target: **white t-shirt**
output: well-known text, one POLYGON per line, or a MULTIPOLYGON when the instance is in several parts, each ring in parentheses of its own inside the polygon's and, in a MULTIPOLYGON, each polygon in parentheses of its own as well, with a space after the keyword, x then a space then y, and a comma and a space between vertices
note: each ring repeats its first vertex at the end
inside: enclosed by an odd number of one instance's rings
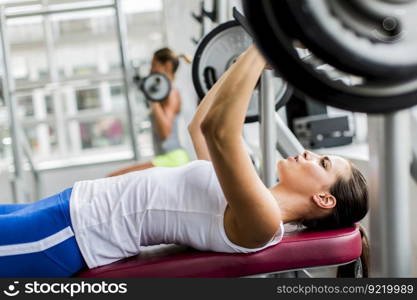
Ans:
POLYGON ((248 253, 258 251, 281 242, 284 231, 283 224, 274 238, 262 248, 250 249, 234 245, 226 236, 223 224, 224 213, 227 203, 211 162, 205 161, 195 161, 186 165, 175 168, 163 168, 159 167, 115 177, 88 181, 77 182, 73 189, 70 202, 70 213, 76 239, 82 254, 89 268, 105 265, 138 254, 141 246, 165 244, 176 244, 187 245, 199 250, 232 253, 248 253))

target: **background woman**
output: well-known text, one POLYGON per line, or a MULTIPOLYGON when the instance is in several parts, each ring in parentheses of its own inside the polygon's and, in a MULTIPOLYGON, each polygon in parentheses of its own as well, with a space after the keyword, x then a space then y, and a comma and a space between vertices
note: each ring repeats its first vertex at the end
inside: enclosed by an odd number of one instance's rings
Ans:
POLYGON ((142 170, 153 167, 174 167, 183 165, 190 161, 188 154, 182 147, 180 143, 178 128, 178 120, 181 109, 181 97, 179 91, 174 84, 175 80, 175 76, 180 64, 180 59, 184 59, 187 63, 191 63, 191 59, 184 55, 178 55, 169 48, 162 48, 154 53, 151 68, 151 73, 157 72, 165 74, 171 82, 172 86, 172 90, 168 98, 161 102, 150 102, 153 139, 155 153, 158 155, 150 162, 134 165, 109 174, 108 176, 118 176, 130 172, 142 170))

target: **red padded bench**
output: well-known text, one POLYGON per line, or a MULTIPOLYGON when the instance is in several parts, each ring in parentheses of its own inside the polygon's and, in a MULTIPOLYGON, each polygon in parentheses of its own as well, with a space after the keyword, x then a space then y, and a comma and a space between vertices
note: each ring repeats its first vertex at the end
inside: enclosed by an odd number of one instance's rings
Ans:
POLYGON ((164 245, 155 249, 145 250, 139 255, 104 266, 79 273, 76 277, 89 278, 148 277, 163 277, 167 278, 180 277, 198 277, 203 278, 226 277, 241 277, 267 273, 271 273, 323 266, 339 265, 351 262, 360 257, 362 249, 361 236, 357 227, 325 231, 298 231, 286 233, 282 241, 277 245, 252 254, 231 254, 208 252, 201 252, 188 247, 173 245, 164 245))

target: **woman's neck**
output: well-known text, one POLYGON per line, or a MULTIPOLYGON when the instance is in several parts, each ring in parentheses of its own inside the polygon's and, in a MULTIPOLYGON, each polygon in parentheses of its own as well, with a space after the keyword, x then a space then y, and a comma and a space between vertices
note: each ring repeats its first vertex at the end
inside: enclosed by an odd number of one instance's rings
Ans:
POLYGON ((277 202, 281 210, 281 215, 283 223, 297 222, 301 220, 308 212, 309 207, 305 196, 297 194, 293 191, 289 189, 283 184, 278 184, 273 187, 270 190, 277 202))

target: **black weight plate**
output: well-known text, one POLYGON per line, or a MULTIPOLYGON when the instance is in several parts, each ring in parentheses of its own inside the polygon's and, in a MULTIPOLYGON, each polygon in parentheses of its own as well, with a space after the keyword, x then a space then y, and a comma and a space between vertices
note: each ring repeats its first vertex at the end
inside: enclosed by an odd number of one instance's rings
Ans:
MULTIPOLYGON (((369 40, 369 44, 364 42, 365 38, 361 37, 346 29, 346 26, 337 27, 327 19, 327 25, 320 21, 311 11, 305 0, 285 0, 290 11, 294 19, 292 23, 297 30, 297 34, 299 39, 320 58, 341 70, 354 74, 366 77, 386 78, 392 80, 397 80, 400 78, 409 78, 417 75, 417 64, 388 64, 386 60, 376 60, 376 54, 369 53, 371 49, 386 48, 386 53, 391 48, 394 53, 394 47, 398 48, 395 42, 377 42, 369 40), (352 40, 353 47, 346 47, 344 43, 348 33, 352 40), (328 30, 338 30, 341 32, 337 35, 331 35, 328 30), (326 26, 331 26, 336 28, 325 28, 326 26), (362 49, 369 51, 359 51, 362 49), (329 45, 324 48, 323 45, 329 45), (361 45, 369 45, 366 47, 361 45)), ((326 2, 328 6, 331 2, 326 2)), ((275 1, 278 3, 284 1, 275 1)))
POLYGON ((302 62, 292 44, 297 38, 293 36, 295 23, 286 1, 271 1, 267 0, 259 1, 244 0, 244 10, 256 37, 256 42, 263 53, 269 61, 291 85, 311 98, 329 105, 346 110, 369 113, 385 113, 408 108, 417 104, 417 91, 413 77, 409 82, 398 84, 387 81, 370 81, 367 85, 347 86, 333 82, 324 78, 309 66, 302 62))

